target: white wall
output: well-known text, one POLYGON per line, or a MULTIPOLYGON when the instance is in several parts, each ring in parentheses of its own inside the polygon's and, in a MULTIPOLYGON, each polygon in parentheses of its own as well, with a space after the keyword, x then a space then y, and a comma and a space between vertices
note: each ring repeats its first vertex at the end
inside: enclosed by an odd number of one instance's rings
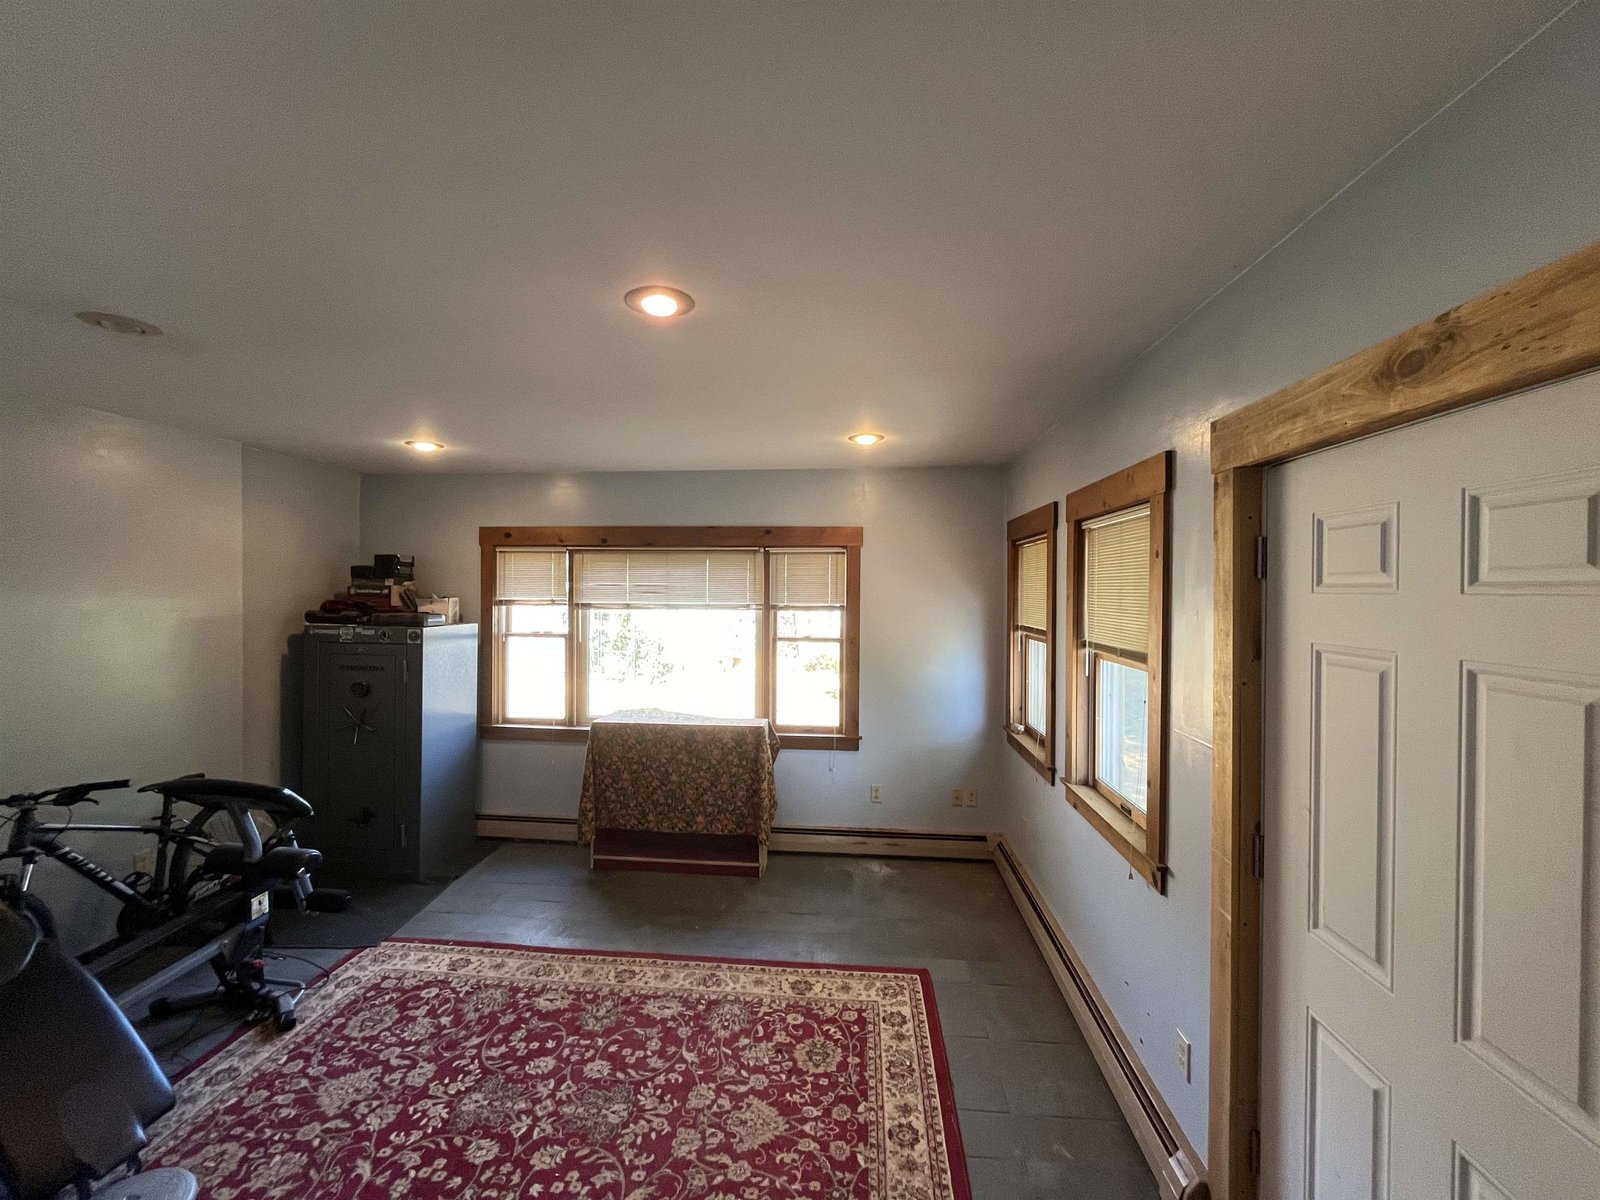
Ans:
MULTIPOLYGON (((127 777, 146 782, 190 771, 235 775, 241 766, 240 445, 77 407, 0 403, 0 660, 0 792, 8 793, 91 779, 127 777)), ((108 935, 113 903, 56 864, 44 863, 35 878, 72 941, 82 947, 108 935)), ((83 835, 72 843, 118 874, 130 869, 134 838, 83 835)), ((150 804, 125 792, 98 808, 78 808, 78 821, 148 816, 150 804)))
POLYGON ((1178 450, 1177 485, 1173 498, 1169 886, 1164 898, 1133 877, 1113 849, 1012 753, 1004 758, 1005 827, 1192 1141, 1205 1152, 1208 1044, 1211 735, 1212 549, 1209 420, 1600 237, 1600 90, 1594 76, 1600 57, 1600 3, 1578 7, 1385 159, 1142 359, 1117 383, 1096 396, 1072 398, 1062 422, 1010 471, 1008 517, 1069 492, 1163 448, 1178 450), (1175 1068, 1174 1037, 1179 1027, 1194 1043, 1192 1082, 1184 1083, 1175 1068))
MULTIPOLYGON (((91 779, 128 777, 141 784, 196 770, 215 775, 278 779, 279 679, 286 634, 299 626, 304 608, 334 589, 357 546, 359 475, 241 446, 237 443, 74 406, 0 401, 0 680, 0 795, 91 779)), ((34 877, 73 946, 84 947, 110 937, 116 904, 56 864, 44 863, 34 877)), ((68 840, 115 874, 128 872, 143 840, 124 835, 80 834, 68 840)), ((76 821, 144 819, 156 810, 151 801, 128 792, 76 811, 76 821)))
MULTIPOLYGON (((362 492, 362 553, 415 553, 422 587, 462 597, 464 620, 477 620, 479 580, 478 527, 502 524, 844 524, 864 526, 862 561, 861 746, 860 752, 784 751, 778 760, 779 822, 923 829, 990 829, 993 825, 994 719, 1003 706, 1003 595, 995 589, 1004 572, 1002 473, 994 468, 917 470, 694 472, 566 475, 401 475, 364 477, 362 492), (949 805, 950 788, 978 787, 979 807, 956 810, 949 805), (883 803, 870 805, 866 796, 871 783, 883 785, 883 803)), ((580 787, 583 745, 492 742, 483 744, 483 811, 540 815, 575 815, 580 787)))
POLYGON ((299 776, 299 661, 288 640, 303 628, 304 612, 349 584, 348 569, 358 555, 360 477, 356 472, 245 446, 242 453, 244 774, 248 779, 294 786, 299 776))

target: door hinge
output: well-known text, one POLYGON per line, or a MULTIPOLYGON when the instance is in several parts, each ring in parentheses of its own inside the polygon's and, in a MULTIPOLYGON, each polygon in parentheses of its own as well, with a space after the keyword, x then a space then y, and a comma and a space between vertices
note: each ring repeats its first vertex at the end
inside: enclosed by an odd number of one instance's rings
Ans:
POLYGON ((1255 543, 1255 577, 1262 580, 1266 580, 1267 570, 1268 543, 1266 536, 1258 536, 1255 543))
POLYGON ((402 821, 399 825, 399 834, 400 846, 402 850, 407 849, 407 842, 406 823, 402 821))
POLYGON ((1259 1128, 1253 1128, 1249 1131, 1248 1140, 1248 1153, 1249 1169, 1253 1175, 1259 1176, 1261 1168, 1261 1134, 1259 1128))
POLYGON ((1252 855, 1252 877, 1259 881, 1264 878, 1264 860, 1265 852, 1263 831, 1258 823, 1253 834, 1252 855))

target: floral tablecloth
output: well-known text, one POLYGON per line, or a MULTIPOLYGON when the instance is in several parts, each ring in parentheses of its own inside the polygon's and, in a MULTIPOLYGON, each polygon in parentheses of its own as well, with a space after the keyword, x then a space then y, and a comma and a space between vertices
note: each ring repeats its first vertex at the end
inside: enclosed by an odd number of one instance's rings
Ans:
POLYGON ((773 767, 780 739, 768 720, 711 718, 651 709, 620 712, 594 719, 590 725, 579 812, 580 841, 591 842, 597 828, 754 836, 766 843, 775 815, 777 798, 773 767))

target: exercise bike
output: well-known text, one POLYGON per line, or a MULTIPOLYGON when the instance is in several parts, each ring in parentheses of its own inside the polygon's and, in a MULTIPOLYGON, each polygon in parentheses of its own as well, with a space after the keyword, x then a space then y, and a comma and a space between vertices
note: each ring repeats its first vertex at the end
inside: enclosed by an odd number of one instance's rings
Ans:
POLYGON ((20 872, 0 877, 0 902, 30 915, 48 937, 55 934, 49 910, 30 890, 37 863, 46 858, 57 861, 118 901, 117 940, 89 952, 84 961, 101 977, 153 947, 213 923, 226 929, 207 944, 218 985, 207 993, 175 999, 159 997, 149 1006, 153 1017, 220 1002, 243 1008, 251 1021, 273 1017, 281 1030, 294 1027, 295 994, 268 986, 292 984, 266 978, 262 958, 273 891, 300 908, 337 909, 348 903, 348 893, 312 887, 310 872, 322 863, 320 852, 296 844, 294 822, 313 815, 311 806, 294 792, 269 785, 191 775, 145 786, 140 792, 161 795, 161 814, 151 822, 102 824, 50 823, 40 820, 39 808, 99 803, 94 794, 129 787, 127 780, 93 782, 6 797, 0 807, 12 810, 10 837, 0 859, 20 862, 20 872), (154 871, 118 878, 61 840, 68 832, 127 833, 155 838, 154 871))

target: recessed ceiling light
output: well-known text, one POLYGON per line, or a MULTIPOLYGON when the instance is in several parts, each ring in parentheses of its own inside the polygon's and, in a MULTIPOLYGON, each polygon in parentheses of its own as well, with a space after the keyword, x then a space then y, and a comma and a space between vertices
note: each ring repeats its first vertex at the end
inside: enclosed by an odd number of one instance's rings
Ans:
POLYGON ((111 332, 144 336, 159 336, 163 331, 156 325, 130 316, 93 310, 86 310, 75 313, 76 318, 86 323, 111 332))
POLYGON ((865 447, 877 444, 885 440, 885 435, 880 433, 860 432, 848 436, 847 440, 856 445, 865 447))
POLYGON ((652 317, 664 318, 683 316, 694 308, 696 302, 689 294, 681 290, 657 285, 651 285, 632 289, 624 295, 624 301, 631 308, 652 317))
POLYGON ((430 454, 440 451, 444 448, 443 444, 432 440, 417 439, 405 440, 405 445, 420 453, 430 454))

